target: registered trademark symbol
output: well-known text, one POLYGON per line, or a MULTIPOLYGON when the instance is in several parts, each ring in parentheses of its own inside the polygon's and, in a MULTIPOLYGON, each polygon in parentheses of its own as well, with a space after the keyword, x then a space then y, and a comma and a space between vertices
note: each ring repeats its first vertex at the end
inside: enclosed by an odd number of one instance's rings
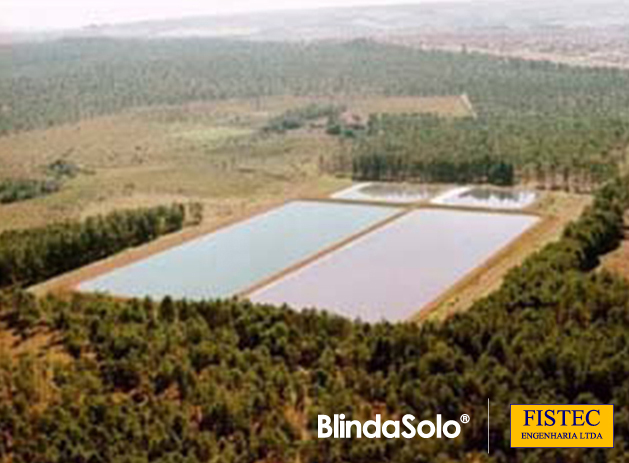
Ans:
POLYGON ((461 422, 465 424, 469 422, 470 420, 470 416, 466 414, 463 414, 460 419, 461 422))

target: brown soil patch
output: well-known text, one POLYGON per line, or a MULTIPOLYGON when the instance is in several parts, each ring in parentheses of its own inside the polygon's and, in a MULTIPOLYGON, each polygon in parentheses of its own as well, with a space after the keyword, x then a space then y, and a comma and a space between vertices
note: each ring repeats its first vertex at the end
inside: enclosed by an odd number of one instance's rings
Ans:
POLYGON ((620 247, 616 250, 603 258, 602 263, 602 268, 621 276, 628 280, 629 280, 629 237, 622 242, 620 247))
POLYGON ((46 328, 42 327, 37 328, 25 338, 23 338, 13 331, 8 328, 5 324, 0 322, 0 355, 5 354, 12 358, 16 358, 23 355, 32 355, 39 359, 47 360, 51 362, 59 362, 66 363, 73 360, 63 349, 58 334, 46 328))

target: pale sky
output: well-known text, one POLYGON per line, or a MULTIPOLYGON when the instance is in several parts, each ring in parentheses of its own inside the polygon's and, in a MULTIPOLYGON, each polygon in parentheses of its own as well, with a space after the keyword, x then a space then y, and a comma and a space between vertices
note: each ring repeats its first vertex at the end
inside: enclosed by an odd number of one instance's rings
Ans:
POLYGON ((370 4, 431 3, 453 2, 458 0, 208 0, 55 0, 0 0, 0 30, 31 30, 73 28, 100 23, 112 23, 202 15, 224 14, 256 11, 317 8, 322 7, 338 7, 370 4))

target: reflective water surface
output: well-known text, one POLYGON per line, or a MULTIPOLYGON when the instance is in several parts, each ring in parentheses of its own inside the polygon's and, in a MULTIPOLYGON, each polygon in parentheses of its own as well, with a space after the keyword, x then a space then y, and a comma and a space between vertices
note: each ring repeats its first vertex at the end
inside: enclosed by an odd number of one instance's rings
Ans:
POLYGON ((430 199, 442 190, 440 186, 413 184, 373 183, 361 183, 335 194, 331 197, 338 199, 372 201, 377 201, 395 203, 411 203, 430 199))
POLYGON ((128 266, 116 270, 80 285, 79 290, 106 292, 121 296, 143 296, 162 297, 168 295, 175 297, 195 299, 225 297, 233 295, 337 242, 347 238, 397 213, 399 209, 386 207, 307 202, 293 202, 267 213, 218 231, 128 266))
POLYGON ((463 187, 448 191, 444 194, 439 196, 432 200, 433 203, 445 205, 489 208, 506 209, 522 209, 531 205, 537 200, 537 194, 533 191, 484 187, 463 187))
POLYGON ((351 318, 360 318, 365 321, 398 321, 407 319, 436 298, 465 275, 532 226, 538 219, 532 216, 436 210, 415 211, 319 260, 254 293, 251 297, 252 301, 277 304, 286 303, 297 309, 313 307, 329 310, 351 318))

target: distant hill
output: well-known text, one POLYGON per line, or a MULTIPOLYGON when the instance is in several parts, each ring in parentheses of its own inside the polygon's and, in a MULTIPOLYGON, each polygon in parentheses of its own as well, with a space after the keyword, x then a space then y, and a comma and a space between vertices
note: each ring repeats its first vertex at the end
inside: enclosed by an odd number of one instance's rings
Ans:
POLYGON ((96 25, 70 33, 91 36, 154 38, 200 36, 242 38, 252 40, 298 40, 341 39, 418 33, 451 31, 466 32, 482 30, 527 31, 538 29, 562 30, 573 28, 625 28, 629 32, 629 3, 618 1, 564 1, 552 2, 535 0, 531 2, 503 2, 489 1, 389 6, 383 7, 375 6, 261 13, 227 16, 195 17, 114 25, 96 25))

